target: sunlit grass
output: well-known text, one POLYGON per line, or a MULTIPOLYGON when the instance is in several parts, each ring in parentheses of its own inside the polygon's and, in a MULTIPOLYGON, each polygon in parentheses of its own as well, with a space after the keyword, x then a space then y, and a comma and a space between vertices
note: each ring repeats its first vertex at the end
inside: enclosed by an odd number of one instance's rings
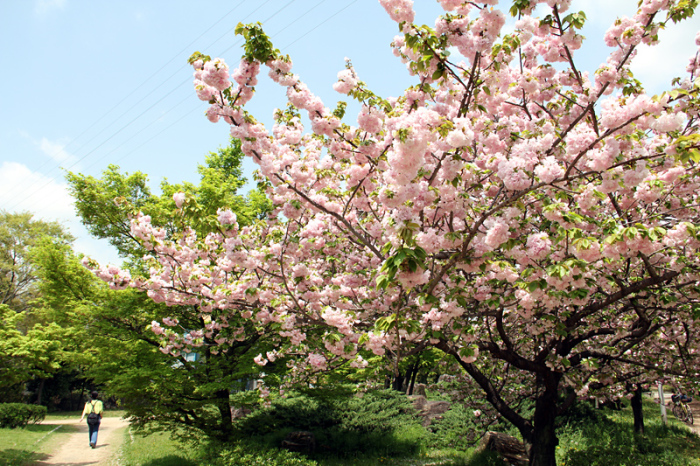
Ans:
POLYGON ((78 430, 75 426, 67 425, 43 425, 39 424, 14 429, 0 428, 0 466, 21 466, 33 464, 37 461, 46 459, 49 453, 58 448, 72 434, 78 430))
POLYGON ((566 426, 559 430, 560 444, 557 450, 558 466, 621 466, 634 465, 657 466, 700 466, 700 438, 683 424, 676 420, 670 414, 668 426, 661 421, 659 405, 645 399, 644 406, 644 414, 645 434, 637 434, 633 433, 633 416, 629 406, 621 411, 603 410, 596 413, 600 415, 597 419, 581 419, 573 426, 566 426))
MULTIPOLYGON (((633 434, 633 417, 629 407, 620 411, 604 410, 596 411, 592 418, 584 416, 559 429, 560 444, 557 450, 558 466, 631 466, 635 465, 656 466, 700 466, 700 438, 670 415, 668 426, 663 425, 659 413, 659 406, 651 401, 644 401, 645 435, 633 434)), ((116 455, 115 464, 125 466, 212 466, 197 449, 174 440, 166 433, 155 433, 144 437, 136 434, 126 427, 123 431, 124 441, 116 455)), ((351 457, 337 458, 327 454, 315 458, 319 466, 499 466, 504 464, 491 452, 478 453, 473 449, 463 451, 423 447, 418 452, 400 457, 383 456, 380 452, 351 457)), ((0 429, 0 466, 29 466, 45 459, 65 442, 68 436, 77 431, 77 426, 68 423, 64 425, 31 425, 21 429, 0 429)), ((47 419, 71 421, 80 417, 80 411, 47 415, 47 419)), ((409 429, 402 431, 403 440, 408 441, 417 433, 409 429)), ((109 411, 105 416, 120 417, 123 411, 109 411)))
MULTIPOLYGON (((81 411, 71 411, 52 413, 47 414, 46 420, 60 421, 69 420, 67 421, 79 419, 82 413, 82 409, 81 411)), ((103 417, 122 417, 126 412, 122 410, 105 410, 103 413, 103 417)))
POLYGON ((167 433, 154 433, 144 437, 135 433, 129 429, 125 429, 123 443, 117 455, 119 466, 202 466, 206 464, 197 461, 197 452, 191 448, 176 441, 167 433))

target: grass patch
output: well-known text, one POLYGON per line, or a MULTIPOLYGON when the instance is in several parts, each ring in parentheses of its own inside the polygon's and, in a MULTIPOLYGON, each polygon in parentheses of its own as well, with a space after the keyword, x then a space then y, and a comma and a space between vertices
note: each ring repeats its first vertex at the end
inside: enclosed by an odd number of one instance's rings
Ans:
POLYGON ((644 406, 645 433, 642 435, 633 433, 633 415, 629 407, 619 411, 606 410, 593 412, 571 421, 559 430, 560 445, 557 449, 557 463, 563 466, 625 466, 642 464, 646 466, 700 466, 700 438, 685 426, 670 416, 668 425, 664 425, 660 417, 658 404, 645 399, 644 406))
POLYGON ((29 425, 24 428, 8 429, 4 428, 0 429, 0 466, 19 466, 30 465, 47 458, 49 453, 66 441, 68 437, 77 431, 76 427, 68 425, 40 425, 29 425))
MULTIPOLYGON (((56 412, 47 414, 45 419, 48 420, 60 421, 67 420, 76 420, 80 418, 82 413, 82 409, 81 411, 76 411, 56 412)), ((120 410, 104 410, 103 413, 103 417, 123 417, 126 411, 120 410)))
POLYGON ((141 436, 126 428, 124 441, 118 455, 120 466, 204 466, 205 463, 198 462, 198 451, 171 438, 170 434, 162 432, 141 436))

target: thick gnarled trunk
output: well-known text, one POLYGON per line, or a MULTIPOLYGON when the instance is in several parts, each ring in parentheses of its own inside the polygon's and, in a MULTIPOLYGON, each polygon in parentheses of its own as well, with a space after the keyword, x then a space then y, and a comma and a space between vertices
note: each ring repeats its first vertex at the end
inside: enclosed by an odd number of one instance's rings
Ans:
POLYGON ((530 466, 556 466, 556 448, 558 441, 555 430, 555 424, 557 412, 557 391, 558 383, 553 383, 550 381, 544 391, 537 397, 535 409, 532 436, 530 440, 531 446, 529 457, 530 459, 530 466))

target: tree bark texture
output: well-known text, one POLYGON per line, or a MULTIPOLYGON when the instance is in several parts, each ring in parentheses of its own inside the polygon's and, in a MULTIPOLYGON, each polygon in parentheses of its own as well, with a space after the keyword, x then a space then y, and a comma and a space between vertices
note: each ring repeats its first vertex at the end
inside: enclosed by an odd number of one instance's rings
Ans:
POLYGON ((642 434, 644 433, 644 421, 643 417, 642 396, 642 388, 640 384, 636 384, 634 389, 633 396, 631 400, 631 405, 633 414, 634 422, 634 432, 642 434))
POLYGON ((555 428, 555 423, 557 412, 557 401, 559 376, 555 374, 550 374, 543 383, 544 389, 537 398, 535 408, 532 436, 530 440, 531 446, 529 458, 530 458, 530 466, 556 466, 556 447, 558 443, 555 428))

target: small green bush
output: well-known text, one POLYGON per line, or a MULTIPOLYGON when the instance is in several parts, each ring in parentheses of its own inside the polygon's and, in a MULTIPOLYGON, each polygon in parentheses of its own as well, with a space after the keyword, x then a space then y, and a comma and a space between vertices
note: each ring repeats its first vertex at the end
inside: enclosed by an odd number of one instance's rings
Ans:
POLYGON ((242 465, 251 466, 318 466, 317 462, 309 459, 299 454, 282 450, 251 448, 246 448, 239 444, 223 448, 218 452, 215 461, 215 466, 238 466, 242 465))
POLYGON ((31 405, 20 403, 0 403, 0 427, 9 428, 23 427, 30 423, 35 424, 44 420, 47 413, 47 407, 38 405, 31 405))
POLYGON ((473 446, 480 439, 483 432, 483 427, 475 422, 475 417, 472 409, 466 407, 460 404, 453 404, 449 410, 442 414, 440 419, 434 419, 429 428, 433 435, 430 436, 429 443, 431 447, 444 448, 451 448, 463 450, 473 446))
POLYGON ((390 432, 402 425, 414 423, 415 419, 415 411, 411 403, 405 395, 393 390, 379 390, 367 392, 361 397, 351 397, 338 406, 341 421, 340 426, 342 430, 361 432, 390 432))
POLYGON ((320 455, 331 454, 342 456, 381 452, 386 455, 401 455, 412 454, 418 451, 426 433, 415 416, 413 406, 403 393, 387 390, 371 391, 358 396, 346 391, 310 390, 303 393, 294 393, 274 401, 270 407, 261 409, 236 423, 236 429, 239 440, 261 444, 269 448, 278 448, 287 434, 293 431, 312 431, 316 439, 316 453, 320 455))

